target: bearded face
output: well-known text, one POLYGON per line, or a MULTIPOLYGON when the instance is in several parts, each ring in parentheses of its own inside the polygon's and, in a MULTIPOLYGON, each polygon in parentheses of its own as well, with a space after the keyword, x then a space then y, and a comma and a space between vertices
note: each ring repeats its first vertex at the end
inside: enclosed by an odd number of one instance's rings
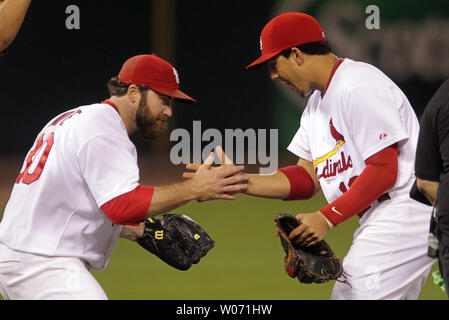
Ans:
POLYGON ((142 137, 146 140, 153 140, 158 138, 167 131, 168 125, 167 117, 161 114, 157 115, 152 114, 148 106, 147 99, 147 95, 148 91, 144 91, 141 98, 136 115, 136 123, 139 131, 142 137))

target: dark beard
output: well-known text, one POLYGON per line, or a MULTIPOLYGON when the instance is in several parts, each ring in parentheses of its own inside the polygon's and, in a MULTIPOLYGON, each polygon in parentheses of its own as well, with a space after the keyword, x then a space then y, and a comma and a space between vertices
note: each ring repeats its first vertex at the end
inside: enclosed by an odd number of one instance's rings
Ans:
POLYGON ((166 120, 161 117, 155 117, 151 115, 146 102, 146 97, 142 97, 141 101, 140 101, 136 115, 136 123, 140 133, 143 139, 148 140, 153 140, 158 138, 168 129, 168 124, 166 120))

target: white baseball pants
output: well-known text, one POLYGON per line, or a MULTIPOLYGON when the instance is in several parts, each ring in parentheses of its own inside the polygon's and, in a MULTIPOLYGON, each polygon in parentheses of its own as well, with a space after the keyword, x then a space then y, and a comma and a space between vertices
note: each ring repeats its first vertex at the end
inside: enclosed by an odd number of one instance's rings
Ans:
POLYGON ((20 252, 12 250, 0 243, 0 292, 4 299, 10 300, 106 300, 107 296, 101 287, 80 259, 69 257, 48 257, 27 253, 20 252))
POLYGON ((347 279, 350 285, 338 282, 334 286, 331 299, 340 300, 416 300, 429 273, 432 266, 437 260, 427 257, 427 240, 432 208, 421 204, 408 198, 404 199, 393 204, 389 204, 388 201, 376 205, 376 208, 361 218, 359 228, 355 231, 353 243, 343 262, 344 271, 350 275, 347 279))

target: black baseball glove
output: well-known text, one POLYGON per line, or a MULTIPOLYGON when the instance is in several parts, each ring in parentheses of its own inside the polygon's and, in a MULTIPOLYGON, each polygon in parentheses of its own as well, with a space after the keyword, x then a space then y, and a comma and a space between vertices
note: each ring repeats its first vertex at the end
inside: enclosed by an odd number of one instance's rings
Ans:
POLYGON ((301 283, 324 283, 329 281, 338 279, 343 273, 343 269, 341 261, 334 253, 327 243, 323 240, 312 246, 307 247, 299 245, 291 241, 288 237, 292 230, 296 228, 300 225, 300 221, 293 216, 288 214, 278 214, 275 219, 276 230, 280 237, 281 244, 286 254, 284 261, 285 270, 288 275, 293 278, 297 277, 301 283))
POLYGON ((203 229, 192 219, 185 215, 171 214, 163 214, 161 219, 155 218, 149 218, 145 220, 143 237, 139 238, 137 242, 144 248, 158 257, 171 266, 180 270, 188 270, 192 264, 197 264, 203 256, 205 256, 209 250, 213 248, 215 243, 203 229))

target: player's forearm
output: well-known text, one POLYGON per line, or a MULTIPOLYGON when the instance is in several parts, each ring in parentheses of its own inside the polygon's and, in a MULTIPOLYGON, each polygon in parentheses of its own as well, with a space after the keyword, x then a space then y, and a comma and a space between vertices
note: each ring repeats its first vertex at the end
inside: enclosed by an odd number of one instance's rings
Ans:
POLYGON ((325 207, 319 210, 328 220, 334 227, 354 216, 369 208, 373 203, 384 195, 390 197, 387 193, 389 189, 395 185, 398 174, 398 148, 395 144, 377 153, 366 160, 366 167, 358 177, 351 183, 350 188, 334 201, 325 207))
POLYGON ((259 197, 277 199, 284 199, 288 197, 290 190, 290 185, 289 181, 286 176, 279 172, 277 172, 270 175, 249 174, 248 187, 246 191, 246 194, 259 197))
POLYGON ((31 1, 32 0, 4 0, 0 2, 0 52, 6 49, 16 36, 23 21, 31 1))
POLYGON ((191 180, 178 183, 167 186, 155 187, 153 196, 146 217, 152 217, 164 213, 181 206, 187 203, 192 200, 197 199, 198 196, 194 187, 195 186, 191 186, 191 180))
POLYGON ((122 230, 121 238, 128 238, 134 234, 127 232, 135 230, 135 228, 128 228, 126 225, 136 226, 145 219, 151 217, 164 213, 185 204, 189 201, 194 199, 198 199, 202 191, 194 181, 190 180, 184 182, 160 187, 144 186, 140 185, 132 191, 121 195, 109 201, 101 206, 101 208, 105 214, 114 224, 125 225, 122 230))
POLYGON ((422 192, 431 203, 433 205, 434 205, 436 200, 438 188, 439 186, 439 182, 432 181, 428 180, 424 180, 419 178, 417 178, 417 186, 420 192, 422 192))

